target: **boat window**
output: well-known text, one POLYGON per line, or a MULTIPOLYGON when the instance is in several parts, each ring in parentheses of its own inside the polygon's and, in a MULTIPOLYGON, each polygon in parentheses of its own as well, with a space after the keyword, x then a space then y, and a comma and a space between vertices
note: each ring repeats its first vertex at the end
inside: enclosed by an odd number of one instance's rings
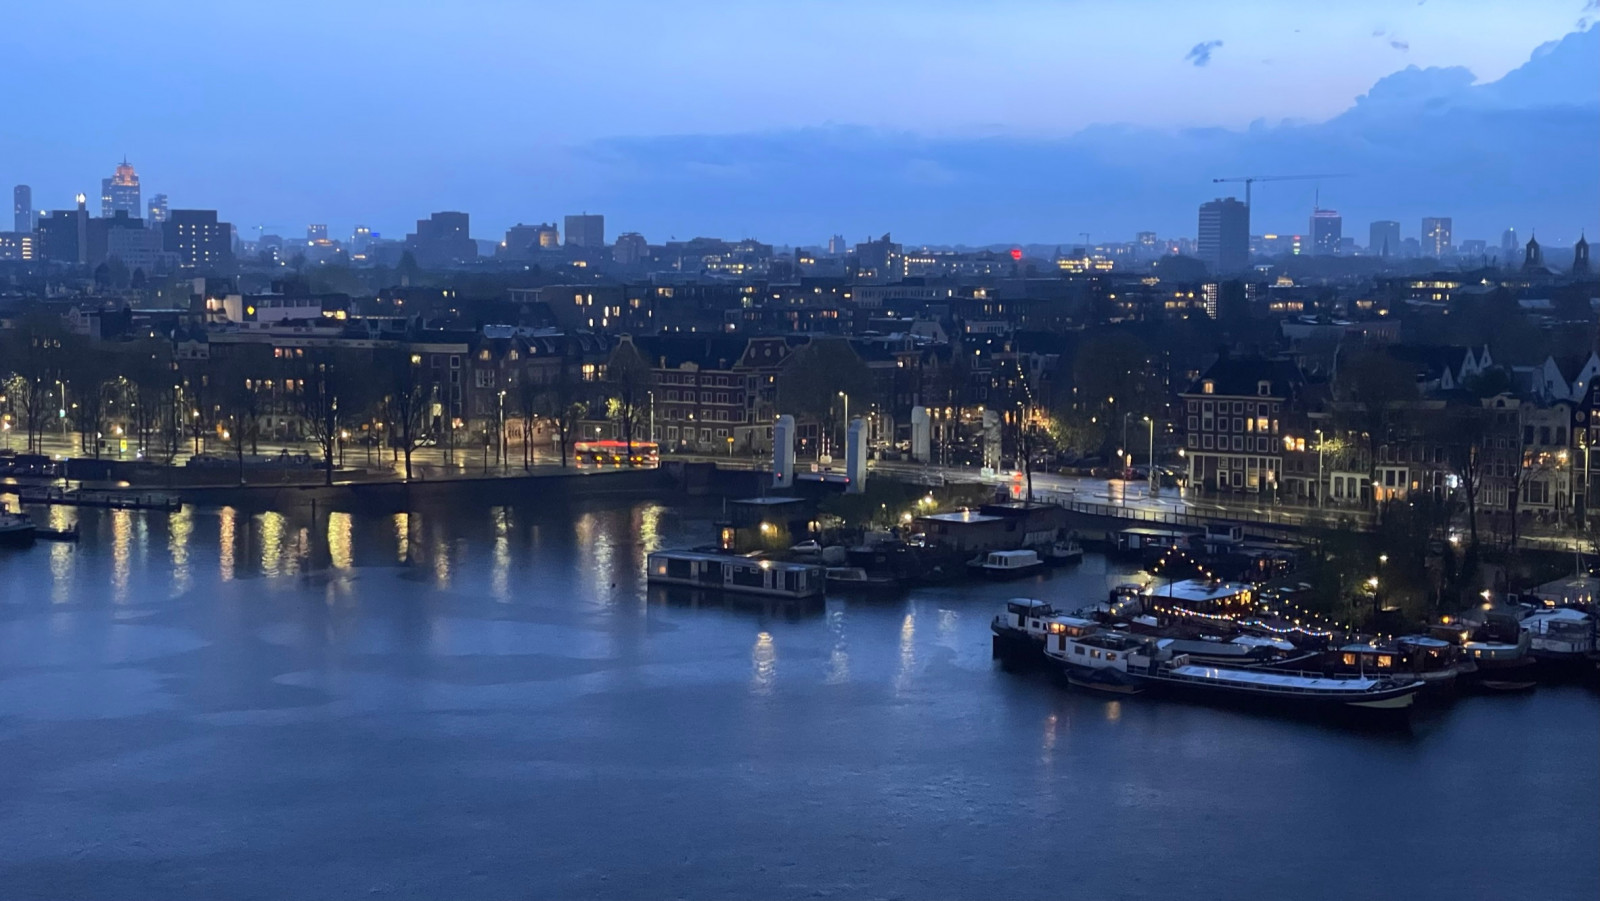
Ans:
POLYGON ((1347 666, 1352 666, 1356 665, 1356 654, 1346 652, 1342 656, 1342 663, 1347 666))
POLYGON ((1106 657, 1107 661, 1114 661, 1118 658, 1115 652, 1107 652, 1106 657))
POLYGON ((1065 636, 1059 636, 1058 639, 1058 650, 1063 651, 1065 650, 1066 642, 1065 636))
POLYGON ((1082 655, 1085 653, 1085 649, 1081 646, 1074 646, 1074 653, 1077 655, 1082 655))
POLYGON ((1090 651, 1090 657, 1097 659, 1100 657, 1100 653, 1096 648, 1090 651))
POLYGON ((1393 660, 1390 655, 1378 655, 1377 662, 1379 667, 1388 667, 1392 666, 1393 660))

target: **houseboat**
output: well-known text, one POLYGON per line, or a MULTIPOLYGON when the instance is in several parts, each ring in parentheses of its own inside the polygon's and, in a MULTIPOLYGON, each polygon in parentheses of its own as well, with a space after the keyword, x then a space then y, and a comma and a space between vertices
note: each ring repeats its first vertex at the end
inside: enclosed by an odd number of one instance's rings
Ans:
POLYGON ((1207 620, 1231 620, 1240 615, 1254 612, 1255 588, 1250 583, 1202 579, 1185 579, 1150 585, 1145 591, 1147 608, 1175 617, 1186 617, 1207 620))
POLYGON ((1453 620, 1447 617, 1446 622, 1429 626, 1429 636, 1458 646, 1462 660, 1471 661, 1472 669, 1462 671, 1461 686, 1488 691, 1525 691, 1537 685, 1534 673, 1536 662, 1530 654, 1531 637, 1514 623, 1479 622, 1472 620, 1453 620))
POLYGON ((782 562, 759 558, 702 551, 657 551, 647 557, 647 579, 650 583, 682 586, 791 599, 821 597, 826 585, 825 569, 820 565, 782 562))
POLYGON ((1075 534, 1055 542, 1043 551, 1045 561, 1050 565, 1054 566, 1075 565, 1081 563, 1084 557, 1084 550, 1075 534))
POLYGON ((1084 636, 1099 629, 1098 625, 1090 620, 1059 614, 1049 603, 1035 599, 1015 598, 1008 601, 1004 612, 995 616, 991 623, 993 657, 1009 664, 1031 665, 1043 662, 1043 649, 1048 635, 1084 636))
POLYGON ((36 536, 36 526, 30 517, 25 513, 9 511, 4 505, 0 503, 0 546, 19 547, 28 547, 34 543, 36 536))
POLYGON ((899 580, 890 575, 870 573, 865 567, 855 566, 830 566, 825 568, 825 577, 827 589, 831 592, 844 593, 884 593, 897 591, 901 586, 899 580))
POLYGON ((1595 619, 1589 613, 1570 607, 1550 607, 1536 609, 1521 620, 1521 629, 1529 635, 1531 656, 1543 664, 1566 665, 1585 661, 1596 648, 1595 619))
POLYGON ((1436 637, 1424 635, 1406 635, 1381 644, 1355 642, 1346 644, 1328 653, 1324 659, 1324 671, 1339 676, 1378 676, 1403 677, 1420 680, 1429 693, 1447 695, 1454 692, 1464 673, 1476 671, 1476 667, 1454 644, 1436 637))
POLYGON ((1154 559, 1170 549, 1189 550, 1194 540, 1203 533, 1193 530, 1162 529, 1150 527, 1132 527, 1115 532, 1113 549, 1116 554, 1126 557, 1154 559))
POLYGON ((1125 634, 1100 632, 1080 639, 1061 635, 1047 638, 1045 656, 1060 665, 1074 684, 1127 692, 1153 688, 1181 697, 1241 704, 1297 714, 1407 715, 1423 682, 1405 677, 1377 676, 1340 677, 1271 669, 1205 666, 1194 663, 1186 654, 1172 652, 1170 639, 1156 639, 1125 634))
POLYGON ((968 567, 991 579, 1008 579, 1019 578, 1036 574, 1045 566, 1036 551, 1024 549, 1023 550, 991 551, 982 556, 969 561, 968 567))

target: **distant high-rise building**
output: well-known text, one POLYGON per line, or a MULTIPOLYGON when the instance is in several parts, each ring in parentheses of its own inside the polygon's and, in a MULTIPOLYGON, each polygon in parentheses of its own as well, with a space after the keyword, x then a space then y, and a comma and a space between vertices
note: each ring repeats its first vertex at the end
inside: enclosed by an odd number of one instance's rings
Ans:
POLYGON ((327 228, 326 224, 311 224, 307 226, 307 240, 312 241, 323 240, 327 238, 327 228))
POLYGON ((1574 261, 1569 274, 1576 276, 1587 276, 1591 273, 1590 258, 1590 249, 1585 235, 1580 234, 1580 238, 1574 246, 1574 261))
POLYGON ((1314 255, 1335 255, 1340 252, 1342 239, 1342 217, 1334 210, 1318 209, 1313 212, 1310 223, 1311 241, 1314 255))
POLYGON ((1481 239, 1468 239, 1462 241, 1459 246, 1459 255, 1466 258, 1480 260, 1486 256, 1487 242, 1481 239))
POLYGON ((1422 255, 1422 249, 1420 241, 1416 238, 1409 238, 1402 238, 1400 257, 1408 259, 1414 259, 1422 255))
POLYGON ((355 254, 363 254, 371 247, 374 236, 370 228, 364 225, 357 225, 354 229, 351 240, 351 251, 355 254))
POLYGON ((74 264, 87 264, 90 243, 87 197, 80 192, 76 197, 76 209, 50 211, 39 219, 35 230, 36 234, 35 251, 38 258, 55 262, 74 264))
POLYGON ((212 270, 227 266, 232 260, 232 227, 230 223, 219 221, 216 210, 169 210, 168 220, 163 225, 165 251, 177 254, 177 264, 180 269, 212 270))
POLYGON ((1368 253, 1373 256, 1390 257, 1397 257, 1401 255, 1402 248, 1400 234, 1400 223, 1392 220, 1381 220, 1370 223, 1368 253))
POLYGON ((632 265, 641 262, 649 255, 647 240, 640 234, 636 232, 629 232, 618 236, 613 249, 613 259, 617 264, 632 265))
POLYGON ((1249 210, 1245 204, 1232 197, 1206 202, 1199 207, 1197 256, 1217 273, 1232 273, 1244 270, 1249 264, 1249 210))
POLYGON ((35 219, 31 196, 31 187, 27 185, 16 185, 13 191, 14 207, 14 231, 18 233, 28 233, 33 231, 35 219))
POLYGON ((1500 244, 1503 259, 1508 261, 1512 259, 1515 252, 1518 246, 1518 239, 1514 227, 1508 227, 1502 234, 1500 244))
POLYGON ((477 244, 470 236, 470 220, 469 213, 446 211, 433 213, 427 220, 417 220, 417 227, 414 233, 407 236, 406 245, 420 266, 438 266, 477 259, 478 252, 477 244))
POLYGON ((36 236, 30 233, 12 232, 0 232, 0 261, 30 261, 35 259, 34 250, 36 236))
POLYGON ((506 235, 496 252, 497 256, 519 259, 529 258, 535 251, 552 249, 559 246, 559 232, 554 224, 527 225, 519 223, 507 230, 506 235))
POLYGON ((160 193, 153 196, 147 207, 147 225, 152 228, 157 228, 167 221, 169 212, 168 199, 164 193, 160 193))
POLYGON ((599 248, 605 246, 604 227, 604 216, 596 214, 582 214, 565 216, 564 226, 567 246, 590 248, 599 248))
POLYGON ((112 218, 117 211, 122 211, 128 216, 136 219, 142 217, 144 210, 141 201, 141 193, 139 177, 132 166, 125 159, 115 169, 113 176, 102 180, 101 213, 103 218, 112 218))
POLYGON ((1423 217, 1421 229, 1421 246, 1423 255, 1439 258, 1447 257, 1453 252, 1452 221, 1451 217, 1423 217))

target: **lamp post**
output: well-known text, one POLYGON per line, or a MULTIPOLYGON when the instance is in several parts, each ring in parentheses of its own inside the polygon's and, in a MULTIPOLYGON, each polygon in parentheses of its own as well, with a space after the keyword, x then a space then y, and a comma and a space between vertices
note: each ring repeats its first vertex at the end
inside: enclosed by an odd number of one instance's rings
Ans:
POLYGON ((1149 484, 1148 489, 1149 496, 1153 498, 1157 492, 1157 476, 1154 464, 1154 430, 1155 420, 1149 416, 1143 417, 1149 428, 1149 444, 1147 464, 1149 470, 1148 477, 1149 484))
POLYGON ((1322 430, 1318 429, 1314 431, 1317 436, 1318 459, 1317 506, 1319 510, 1323 508, 1326 488, 1323 482, 1324 442, 1322 430))
POLYGON ((843 402, 843 428, 846 434, 849 427, 849 417, 848 413, 849 407, 849 398, 847 393, 841 391, 836 392, 843 402))
POLYGON ((503 389, 498 392, 498 415, 499 449, 500 467, 503 474, 506 469, 506 441, 505 418, 505 403, 506 391, 503 389))

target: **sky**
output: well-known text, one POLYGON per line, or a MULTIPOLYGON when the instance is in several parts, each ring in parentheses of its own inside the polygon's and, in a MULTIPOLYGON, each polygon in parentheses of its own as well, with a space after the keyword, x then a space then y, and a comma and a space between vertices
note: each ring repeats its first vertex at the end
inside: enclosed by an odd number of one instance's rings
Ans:
POLYGON ((127 155, 150 193, 167 193, 174 207, 218 208, 242 230, 296 235, 311 221, 344 235, 358 222, 397 237, 432 209, 466 209, 478 238, 496 238, 510 223, 544 221, 581 211, 606 213, 608 234, 637 229, 652 241, 706 235, 807 243, 892 231, 906 243, 1056 242, 1128 239, 1136 229, 1192 235, 1197 204, 1219 193, 1214 175, 1348 173, 1348 178, 1278 184, 1258 193, 1256 230, 1298 231, 1316 201, 1346 213, 1346 231, 1364 242, 1367 219, 1396 218, 1411 235, 1421 215, 1454 215, 1458 236, 1493 238, 1508 224, 1570 241, 1582 228, 1600 232, 1600 104, 1594 76, 1600 0, 1349 0, 1345 2, 1141 0, 815 0, 801 3, 494 0, 234 3, 55 0, 6 10, 9 70, 35 73, 0 112, 0 184, 30 183, 39 207, 65 207, 127 155))

